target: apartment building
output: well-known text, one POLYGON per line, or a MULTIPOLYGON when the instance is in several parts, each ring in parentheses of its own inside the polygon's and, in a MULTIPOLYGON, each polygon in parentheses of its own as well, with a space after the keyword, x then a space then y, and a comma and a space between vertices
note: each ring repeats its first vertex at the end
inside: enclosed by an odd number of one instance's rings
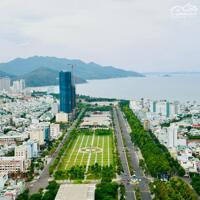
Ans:
POLYGON ((60 125, 61 124, 54 124, 54 123, 50 125, 50 138, 52 139, 56 139, 60 137, 61 136, 60 125))
POLYGON ((11 173, 12 172, 16 172, 20 171, 21 172, 25 172, 26 170, 26 166, 24 160, 21 158, 15 157, 16 156, 12 157, 0 157, 0 173, 3 172, 7 172, 11 173))
POLYGON ((43 129, 41 128, 35 128, 31 130, 30 133, 30 140, 37 141, 38 141, 39 145, 44 145, 45 143, 45 134, 43 129))

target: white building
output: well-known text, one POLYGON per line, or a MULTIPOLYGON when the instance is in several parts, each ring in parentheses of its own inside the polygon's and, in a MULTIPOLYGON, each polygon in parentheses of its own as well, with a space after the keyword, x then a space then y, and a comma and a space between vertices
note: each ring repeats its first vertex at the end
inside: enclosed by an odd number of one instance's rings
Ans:
POLYGON ((168 135, 168 145, 167 143, 168 148, 172 148, 173 150, 173 148, 177 147, 177 138, 178 140, 177 136, 178 130, 178 126, 174 124, 171 124, 167 131, 168 135))
POLYGON ((63 122, 64 123, 68 122, 68 114, 67 113, 59 112, 61 113, 57 113, 56 116, 56 122, 61 123, 63 122))
POLYGON ((180 106, 179 102, 175 101, 176 102, 170 103, 169 107, 170 105, 169 109, 170 113, 170 117, 174 117, 176 115, 180 113, 180 106))
POLYGON ((135 111, 141 110, 143 107, 142 106, 142 102, 138 100, 131 100, 130 103, 130 108, 135 111))
POLYGON ((35 128, 31 130, 30 133, 30 140, 34 141, 38 141, 39 145, 44 145, 45 143, 45 134, 43 129, 41 128, 35 128))
POLYGON ((168 106, 169 106, 167 101, 160 101, 156 103, 156 113, 161 114, 159 115, 169 116, 168 110, 168 106))
POLYGON ((55 115, 59 112, 59 104, 57 102, 53 102, 55 103, 52 103, 51 107, 52 111, 55 115))
POLYGON ((26 145, 28 150, 28 158, 30 158, 30 159, 38 157, 38 155, 40 148, 39 150, 39 145, 37 141, 33 141, 29 140, 29 141, 23 143, 23 145, 26 145))
POLYGON ((15 157, 25 159, 23 160, 28 160, 28 149, 26 145, 19 145, 21 146, 16 146, 15 149, 15 157))
POLYGON ((24 91, 25 87, 25 80, 21 79, 22 80, 17 80, 13 82, 13 84, 12 88, 13 92, 18 93, 22 93, 24 91))
POLYGON ((50 138, 53 139, 57 139, 61 136, 60 125, 61 124, 54 124, 54 123, 50 125, 50 138))
POLYGON ((0 91, 10 91, 11 82, 10 78, 6 77, 0 77, 0 91))
POLYGON ((190 148, 186 147, 179 147, 178 149, 177 147, 178 154, 177 159, 183 168, 185 169, 186 173, 192 172, 197 173, 197 168, 199 161, 198 159, 193 157, 192 152, 192 150, 190 148))
POLYGON ((162 116, 170 117, 174 117, 176 115, 180 113, 180 106, 179 102, 175 101, 176 102, 169 102, 165 100, 160 100, 162 101, 151 101, 150 104, 150 112, 154 112, 162 116))
POLYGON ((30 159, 34 158, 38 156, 39 148, 38 142, 37 141, 33 141, 29 140, 29 141, 23 143, 22 145, 18 146, 15 147, 15 155, 16 157, 20 157, 26 160, 29 159, 30 159))

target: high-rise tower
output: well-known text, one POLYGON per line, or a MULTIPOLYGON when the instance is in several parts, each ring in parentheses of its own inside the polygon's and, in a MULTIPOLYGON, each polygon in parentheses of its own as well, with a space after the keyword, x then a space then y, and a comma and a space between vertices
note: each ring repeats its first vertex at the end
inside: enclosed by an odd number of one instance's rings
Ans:
POLYGON ((75 85, 72 74, 71 72, 65 72, 61 71, 59 74, 59 80, 60 98, 60 111, 66 113, 72 113, 76 105, 76 94, 75 85))

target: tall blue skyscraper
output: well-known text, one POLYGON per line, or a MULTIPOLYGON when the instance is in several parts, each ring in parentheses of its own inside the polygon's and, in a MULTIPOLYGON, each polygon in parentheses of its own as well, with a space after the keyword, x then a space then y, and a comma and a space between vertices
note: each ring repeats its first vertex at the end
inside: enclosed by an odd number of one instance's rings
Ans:
POLYGON ((66 113, 72 113, 76 105, 76 97, 75 84, 73 79, 72 74, 71 72, 65 72, 61 71, 59 74, 59 80, 60 98, 60 111, 66 113))

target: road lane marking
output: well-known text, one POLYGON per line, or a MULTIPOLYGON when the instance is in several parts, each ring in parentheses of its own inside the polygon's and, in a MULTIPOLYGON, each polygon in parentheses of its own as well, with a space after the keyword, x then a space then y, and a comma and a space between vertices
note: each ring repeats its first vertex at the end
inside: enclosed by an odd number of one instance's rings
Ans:
POLYGON ((103 164, 104 154, 104 135, 103 137, 102 150, 102 156, 101 165, 103 168, 103 164))
POLYGON ((75 144, 71 152, 68 160, 66 165, 65 169, 67 169, 68 165, 70 162, 73 154, 75 150, 77 145, 80 138, 80 136, 78 136, 78 139, 77 139, 75 144))
MULTIPOLYGON (((88 172, 88 170, 90 163, 92 152, 91 150, 89 153, 89 154, 86 167, 86 172, 88 172)), ((93 147, 95 135, 95 133, 93 133, 92 142, 91 143, 91 147, 93 147)))
MULTIPOLYGON (((85 152, 84 151, 81 159, 80 165, 82 165, 83 160, 85 156, 85 152)), ((87 135, 87 139, 85 145, 85 147, 87 147, 89 138, 91 136, 87 135)))
MULTIPOLYGON (((95 165, 97 163, 97 159, 98 153, 96 151, 95 160, 95 165)), ((99 137, 98 135, 97 144, 97 148, 99 145, 99 137)))
POLYGON ((84 134, 82 137, 82 138, 80 146, 75 158, 74 163, 73 161, 74 166, 76 162, 79 154, 80 152, 80 150, 82 147, 85 136, 84 134))

